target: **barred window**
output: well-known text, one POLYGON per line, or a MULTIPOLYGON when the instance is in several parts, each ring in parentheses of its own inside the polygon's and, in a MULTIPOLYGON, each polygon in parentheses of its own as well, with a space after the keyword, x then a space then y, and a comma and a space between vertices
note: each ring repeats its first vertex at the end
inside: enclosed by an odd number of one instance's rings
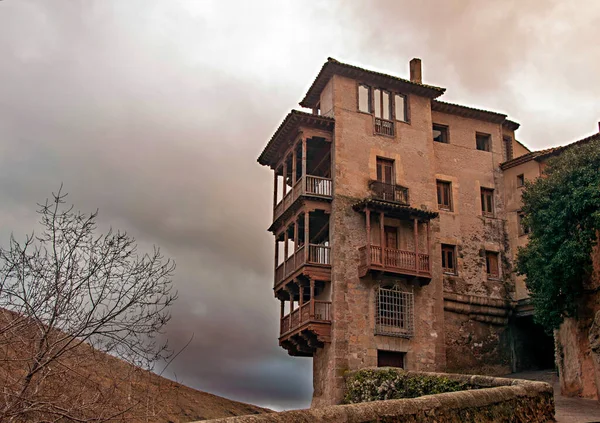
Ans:
POLYGON ((378 288, 376 298, 376 311, 375 334, 402 337, 412 337, 414 330, 413 326, 414 304, 414 298, 413 293, 402 291, 400 287, 395 285, 391 287, 382 287, 378 288))

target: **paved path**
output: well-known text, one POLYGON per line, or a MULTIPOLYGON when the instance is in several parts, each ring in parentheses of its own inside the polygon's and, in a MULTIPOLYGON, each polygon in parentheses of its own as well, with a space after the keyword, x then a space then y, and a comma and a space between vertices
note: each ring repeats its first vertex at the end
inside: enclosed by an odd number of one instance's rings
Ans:
POLYGON ((554 389, 554 396, 556 411, 556 422, 561 423, 600 423, 600 402, 593 400, 578 398, 565 397, 560 394, 560 387, 557 375, 554 371, 532 371, 512 374, 505 376, 511 378, 535 380, 547 382, 552 384, 554 389))

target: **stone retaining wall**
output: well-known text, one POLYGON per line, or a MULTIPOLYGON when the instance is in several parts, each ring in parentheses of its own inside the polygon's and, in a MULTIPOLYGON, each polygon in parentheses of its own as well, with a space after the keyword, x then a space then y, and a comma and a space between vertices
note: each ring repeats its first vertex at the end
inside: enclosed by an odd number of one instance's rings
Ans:
POLYGON ((356 423, 379 422, 411 422, 415 423, 428 422, 446 423, 473 422, 529 422, 533 423, 553 421, 554 415, 553 388, 547 383, 512 379, 439 373, 409 372, 418 375, 442 376, 483 387, 480 389, 423 396, 418 398, 368 402, 358 404, 340 405, 259 415, 243 416, 212 420, 213 423, 252 423, 269 422, 274 423, 311 422, 349 422, 356 423))

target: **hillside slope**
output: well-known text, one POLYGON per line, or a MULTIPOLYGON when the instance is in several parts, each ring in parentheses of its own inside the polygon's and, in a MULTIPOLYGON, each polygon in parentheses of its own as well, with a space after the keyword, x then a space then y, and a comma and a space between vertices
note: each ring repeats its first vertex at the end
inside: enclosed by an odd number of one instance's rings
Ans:
MULTIPOLYGON (((181 423, 214 418, 269 412, 270 410, 228 399, 193 389, 131 365, 119 359, 96 350, 83 343, 34 377, 33 384, 37 389, 28 388, 26 398, 19 406, 28 410, 25 415, 21 414, 13 421, 24 422, 50 421, 54 422, 83 421, 145 422, 181 423)), ((0 421, 6 408, 8 398, 21 390, 24 375, 30 365, 38 341, 36 337, 36 327, 13 313, 0 308, 0 384, 2 391, 0 398, 0 421)))

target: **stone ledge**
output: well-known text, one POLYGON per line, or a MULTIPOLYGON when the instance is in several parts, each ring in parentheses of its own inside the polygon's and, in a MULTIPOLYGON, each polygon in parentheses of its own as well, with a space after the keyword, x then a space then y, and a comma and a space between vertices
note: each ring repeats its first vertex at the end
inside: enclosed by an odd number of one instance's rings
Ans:
POLYGON ((411 422, 476 422, 487 421, 540 422, 553 421, 554 415, 553 388, 549 384, 541 382, 471 375, 419 372, 406 372, 416 375, 442 376, 455 380, 467 382, 484 387, 479 389, 423 396, 418 398, 368 402, 356 404, 328 406, 327 407, 258 415, 242 416, 220 419, 210 421, 214 423, 251 423, 270 422, 274 423, 311 422, 344 422, 353 423, 410 421, 411 422))

